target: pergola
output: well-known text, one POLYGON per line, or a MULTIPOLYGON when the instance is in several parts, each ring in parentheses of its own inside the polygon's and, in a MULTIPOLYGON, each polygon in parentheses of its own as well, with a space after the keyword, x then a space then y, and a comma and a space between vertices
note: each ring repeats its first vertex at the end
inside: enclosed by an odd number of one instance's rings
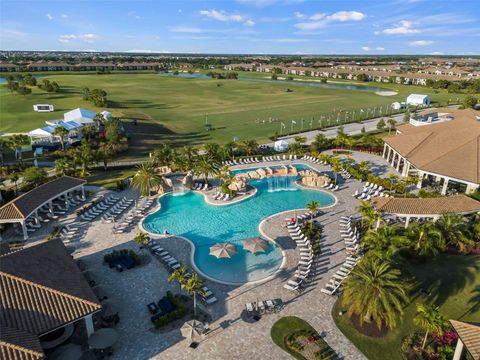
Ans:
POLYGON ((480 202, 474 199, 464 195, 454 195, 454 196, 431 198, 414 198, 376 197, 371 200, 373 206, 383 214, 390 214, 401 218, 405 218, 405 226, 406 228, 412 218, 431 219, 435 222, 443 213, 455 213, 463 215, 480 212, 480 202))
POLYGON ((22 227, 24 239, 28 240, 28 233, 26 225, 26 221, 30 216, 34 216, 36 222, 38 223, 38 210, 42 207, 48 204, 50 212, 53 212, 53 200, 63 196, 67 202, 68 194, 76 190, 81 190, 83 199, 85 198, 84 187, 86 180, 76 178, 68 176, 64 176, 39 186, 32 190, 14 199, 0 208, 0 223, 20 223, 22 227))
POLYGON ((479 324, 467 323, 454 320, 450 320, 450 322, 458 336, 458 339, 454 355, 453 360, 460 360, 464 347, 468 350, 474 359, 480 359, 480 328, 479 324))

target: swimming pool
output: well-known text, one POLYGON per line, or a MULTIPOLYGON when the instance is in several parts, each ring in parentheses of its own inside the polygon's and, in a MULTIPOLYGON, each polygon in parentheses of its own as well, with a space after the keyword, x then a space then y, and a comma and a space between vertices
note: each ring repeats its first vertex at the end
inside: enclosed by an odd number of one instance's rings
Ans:
POLYGON ((239 284, 263 279, 275 273, 281 265, 283 257, 280 249, 275 243, 264 253, 253 254, 244 250, 242 246, 242 240, 259 236, 258 225, 265 218, 283 211, 305 208, 305 204, 313 200, 324 206, 335 204, 335 198, 326 192, 302 188, 293 183, 289 191, 269 191, 269 184, 267 179, 249 181, 250 185, 257 187, 257 193, 252 197, 241 202, 225 206, 217 206, 206 204, 202 194, 190 191, 181 196, 175 196, 169 193, 160 198, 160 210, 146 217, 143 223, 145 230, 154 233, 161 234, 166 230, 171 234, 184 237, 192 241, 195 246, 194 259, 195 264, 199 271, 211 279, 222 282, 239 284), (218 259, 209 254, 209 248, 217 243, 228 241, 234 243, 237 247, 238 252, 230 258, 218 259))

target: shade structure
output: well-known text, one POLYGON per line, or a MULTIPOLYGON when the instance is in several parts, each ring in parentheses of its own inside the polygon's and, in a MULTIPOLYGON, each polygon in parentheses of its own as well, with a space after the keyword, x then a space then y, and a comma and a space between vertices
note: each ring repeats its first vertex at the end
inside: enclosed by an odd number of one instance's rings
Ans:
POLYGON ((118 338, 118 334, 114 329, 108 328, 103 328, 96 331, 89 337, 88 342, 90 348, 95 349, 105 349, 110 347, 114 345, 118 338))
POLYGON ((186 322, 185 322, 181 329, 181 332, 183 336, 187 338, 192 339, 196 336, 200 336, 204 333, 205 328, 203 323, 197 320, 191 320, 186 322))
POLYGON ((259 238, 250 238, 252 239, 247 239, 243 241, 243 245, 244 249, 251 252, 251 253, 264 252, 267 250, 270 245, 267 241, 259 238))
POLYGON ((210 248, 210 255, 212 255, 218 258, 229 258, 238 252, 237 251, 236 245, 233 244, 228 242, 224 242, 226 243, 218 243, 211 247, 210 248))
POLYGON ((62 346, 55 350, 49 357, 49 359, 56 360, 77 360, 81 358, 83 353, 80 345, 72 344, 68 344, 63 346, 62 346))

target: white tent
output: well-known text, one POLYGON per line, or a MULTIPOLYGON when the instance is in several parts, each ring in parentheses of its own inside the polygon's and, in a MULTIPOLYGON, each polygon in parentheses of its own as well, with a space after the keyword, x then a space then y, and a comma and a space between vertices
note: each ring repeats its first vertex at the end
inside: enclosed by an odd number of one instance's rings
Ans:
POLYGON ((108 111, 102 111, 101 114, 105 120, 110 120, 112 117, 112 113, 108 111))
POLYGON ((85 109, 81 108, 77 108, 68 112, 64 113, 64 121, 66 122, 70 121, 74 121, 81 124, 91 124, 94 122, 93 120, 96 114, 95 112, 85 109))
POLYGON ((283 152, 288 150, 289 145, 287 141, 285 140, 279 140, 274 143, 274 150, 278 152, 283 152))
POLYGON ((418 94, 410 94, 407 98, 406 103, 409 105, 415 105, 415 106, 419 105, 421 106, 425 105, 429 105, 431 101, 431 99, 428 95, 418 94))
POLYGON ((394 110, 400 110, 402 108, 402 104, 399 102, 394 102, 391 104, 391 108, 394 110))

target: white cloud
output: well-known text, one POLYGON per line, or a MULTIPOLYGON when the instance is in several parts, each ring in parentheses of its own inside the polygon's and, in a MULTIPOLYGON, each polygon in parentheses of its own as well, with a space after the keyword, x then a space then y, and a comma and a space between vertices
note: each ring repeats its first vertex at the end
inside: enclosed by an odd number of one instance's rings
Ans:
POLYGON ((49 13, 47 13, 46 16, 48 19, 49 20, 53 20, 53 16, 49 13))
POLYGON ((170 53, 170 51, 166 50, 160 50, 142 49, 132 49, 125 52, 130 53, 170 53))
POLYGON ((365 46, 361 48, 363 51, 368 51, 373 50, 369 47, 367 46, 365 46))
POLYGON ((199 33, 206 32, 204 31, 206 30, 195 27, 181 26, 173 26, 168 29, 172 32, 181 33, 199 33))
POLYGON ((310 22, 303 22, 295 24, 296 28, 306 31, 317 30, 326 27, 328 24, 336 22, 348 22, 352 21, 355 22, 360 21, 368 17, 363 13, 356 11, 340 11, 329 15, 321 13, 312 14, 309 18, 310 22))
POLYGON ((430 53, 430 55, 444 55, 444 53, 443 52, 439 52, 438 51, 430 53))
POLYGON ((275 39, 271 39, 271 41, 278 43, 297 43, 309 41, 307 39, 299 38, 277 38, 275 39))
POLYGON ((302 13, 297 11, 298 12, 294 12, 294 14, 295 18, 300 19, 302 19, 306 17, 306 15, 302 13))
POLYGON ((340 11, 328 16, 327 15, 327 19, 335 21, 345 22, 346 21, 360 21, 366 18, 366 15, 360 12, 356 11, 340 11))
POLYGON ((385 49, 384 47, 380 47, 380 46, 374 48, 366 46, 363 46, 361 49, 366 52, 375 50, 378 51, 384 51, 385 49))
MULTIPOLYGON (((397 24, 394 27, 385 29, 380 32, 389 35, 397 35, 414 34, 419 32, 420 31, 414 28, 412 22, 406 20, 402 20, 397 24)), ((378 30, 375 34, 379 34, 378 30)))
POLYGON ((383 47, 376 47, 375 50, 379 51, 383 51, 386 49, 383 47))
POLYGON ((138 20, 139 19, 141 19, 141 16, 136 13, 138 12, 134 11, 131 11, 126 14, 130 17, 134 18, 138 20))
POLYGON ((61 14, 61 18, 66 19, 68 19, 69 16, 66 14, 61 14))
POLYGON ((246 20, 242 15, 236 14, 228 14, 224 11, 218 11, 213 9, 211 10, 201 10, 200 13, 202 16, 216 20, 224 22, 242 22, 246 20))
POLYGON ((418 41, 413 41, 409 43, 409 46, 416 47, 420 47, 432 45, 434 42, 435 41, 423 40, 416 40, 418 41))
POLYGON ((87 43, 93 43, 98 39, 98 35, 90 33, 86 33, 88 34, 81 34, 75 35, 77 34, 71 34, 61 35, 58 40, 60 42, 64 44, 67 44, 75 40, 79 40, 84 42, 87 43))
POLYGON ((246 20, 244 24, 244 25, 249 26, 254 26, 255 24, 255 22, 254 21, 249 19, 250 20, 246 20))

